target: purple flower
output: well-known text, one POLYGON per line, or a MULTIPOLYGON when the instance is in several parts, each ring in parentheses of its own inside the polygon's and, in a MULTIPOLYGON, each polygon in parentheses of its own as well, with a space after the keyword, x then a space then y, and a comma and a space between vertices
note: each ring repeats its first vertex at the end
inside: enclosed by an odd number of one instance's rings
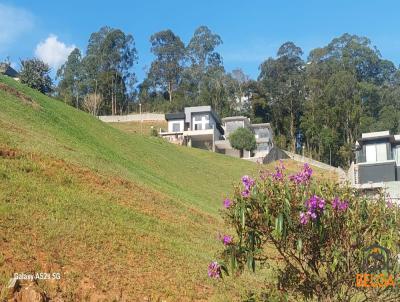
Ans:
POLYGON ((325 200, 317 195, 312 195, 306 202, 307 213, 300 212, 300 223, 304 225, 307 224, 311 217, 312 221, 313 220, 317 219, 317 217, 322 215, 325 208, 325 200))
POLYGON ((283 180, 284 176, 283 170, 285 170, 285 168, 283 164, 282 160, 280 160, 280 164, 279 165, 275 167, 275 173, 272 173, 271 175, 274 180, 279 181, 283 180))
POLYGON ((343 212, 346 211, 349 205, 349 202, 345 200, 343 201, 342 201, 337 197, 336 196, 332 202, 332 208, 337 211, 343 212))
POLYGON ((254 186, 255 182, 256 181, 247 175, 246 175, 242 177, 242 181, 243 185, 247 188, 245 189, 249 189, 254 186))
POLYGON ((303 183, 306 184, 310 181, 313 171, 310 166, 306 163, 305 163, 302 171, 301 171, 296 174, 292 175, 289 177, 290 181, 291 181, 298 185, 303 183))
POLYGON ((226 198, 223 203, 224 208, 226 208, 226 209, 230 207, 232 205, 232 201, 228 198, 226 198))
POLYGON ((300 223, 304 225, 306 225, 308 223, 309 217, 308 215, 302 212, 300 214, 300 223))
POLYGON ((394 205, 393 201, 390 195, 391 194, 387 194, 386 199, 386 205, 388 208, 392 208, 394 205))
POLYGON ((228 235, 224 235, 222 238, 222 241, 225 246, 226 246, 232 243, 232 237, 228 235))
POLYGON ((217 261, 212 261, 208 266, 208 275, 210 278, 214 278, 217 279, 221 277, 221 268, 217 261))
POLYGON ((349 204, 348 201, 343 201, 339 207, 339 210, 343 211, 347 210, 349 204))
POLYGON ((250 193, 249 189, 246 188, 245 190, 241 192, 242 197, 246 198, 250 196, 250 193))

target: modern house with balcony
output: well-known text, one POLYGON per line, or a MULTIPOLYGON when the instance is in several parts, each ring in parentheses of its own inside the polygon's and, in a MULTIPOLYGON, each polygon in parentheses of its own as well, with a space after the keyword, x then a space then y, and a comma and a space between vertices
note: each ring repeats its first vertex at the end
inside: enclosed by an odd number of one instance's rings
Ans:
POLYGON ((361 138, 356 142, 356 162, 351 165, 349 172, 349 177, 352 183, 356 188, 368 191, 368 190, 385 189, 392 197, 400 200, 400 135, 393 135, 388 131, 379 131, 381 132, 363 133, 361 138))
POLYGON ((251 124, 249 119, 243 116, 229 117, 223 118, 222 123, 217 114, 212 110, 211 106, 199 106, 195 107, 186 107, 183 112, 166 114, 165 117, 168 123, 168 130, 163 132, 160 128, 160 136, 165 138, 173 143, 204 149, 210 150, 235 157, 254 158, 265 157, 273 145, 272 129, 269 123, 257 124, 251 124), (255 136, 257 145, 257 149, 252 152, 246 151, 242 155, 239 150, 232 149, 229 140, 229 134, 239 128, 245 127, 251 129, 255 136))
POLYGON ((173 143, 209 150, 216 151, 215 142, 223 136, 224 132, 219 118, 215 112, 211 108, 211 106, 199 106, 195 107, 186 107, 183 112, 166 114, 165 117, 168 123, 168 130, 164 131, 160 130, 160 135, 173 143))

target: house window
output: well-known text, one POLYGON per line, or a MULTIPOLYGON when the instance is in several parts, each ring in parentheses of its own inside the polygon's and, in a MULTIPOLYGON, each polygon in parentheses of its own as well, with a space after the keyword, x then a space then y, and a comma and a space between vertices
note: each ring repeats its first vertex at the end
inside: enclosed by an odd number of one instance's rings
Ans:
POLYGON ((258 144, 257 145, 257 151, 268 151, 270 146, 269 147, 269 143, 260 143, 258 144))
POLYGON ((210 119, 208 114, 196 114, 198 115, 194 115, 192 119, 192 129, 195 130, 203 130, 212 129, 212 127, 210 125, 210 119))
POLYGON ((396 162, 397 166, 400 166, 400 145, 396 146, 393 150, 393 157, 396 162))
POLYGON ((386 161, 387 159, 387 152, 386 145, 385 143, 382 143, 378 144, 372 144, 366 145, 366 162, 377 162, 386 161))
POLYGON ((180 129, 180 123, 173 123, 172 126, 172 131, 174 132, 178 132, 182 131, 180 129))

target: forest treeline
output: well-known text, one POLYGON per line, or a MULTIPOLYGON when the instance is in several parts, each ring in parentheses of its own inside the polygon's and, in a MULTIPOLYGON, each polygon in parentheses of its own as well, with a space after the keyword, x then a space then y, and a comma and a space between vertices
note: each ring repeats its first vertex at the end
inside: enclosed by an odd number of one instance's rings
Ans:
MULTIPOLYGON (((186 44, 172 30, 164 30, 151 35, 149 46, 154 58, 142 82, 138 84, 135 72, 138 56, 133 36, 118 29, 104 27, 90 36, 85 53, 76 48, 57 72, 57 85, 51 93, 71 105, 95 114, 125 114, 136 110, 139 103, 144 111, 168 112, 182 110, 184 106, 211 105, 222 117, 230 115, 246 115, 254 122, 270 122, 275 132, 275 143, 285 149, 300 152, 319 160, 338 166, 348 166, 353 158, 354 142, 363 132, 385 130, 400 133, 400 71, 394 63, 383 58, 378 50, 367 37, 345 34, 334 39, 327 45, 316 48, 305 54, 299 46, 289 41, 278 48, 275 56, 260 62, 258 79, 251 79, 239 68, 230 72, 226 71, 218 48, 223 42, 221 37, 205 26, 199 26, 186 44)), ((24 64, 20 73, 24 75, 24 64)))

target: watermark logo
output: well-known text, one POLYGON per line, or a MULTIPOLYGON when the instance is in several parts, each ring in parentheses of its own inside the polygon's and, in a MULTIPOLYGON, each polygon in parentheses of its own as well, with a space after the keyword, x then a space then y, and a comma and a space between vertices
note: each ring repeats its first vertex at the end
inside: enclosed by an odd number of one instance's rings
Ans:
POLYGON ((389 272, 391 269, 390 261, 391 259, 391 255, 390 250, 377 244, 374 244, 370 246, 363 249, 363 253, 364 257, 362 265, 364 272, 372 274, 380 273, 385 272, 389 272))
POLYGON ((395 277, 392 272, 393 267, 392 262, 391 254, 390 250, 377 244, 374 244, 363 249, 363 258, 362 267, 363 273, 356 274, 356 286, 359 287, 395 287, 395 277))

